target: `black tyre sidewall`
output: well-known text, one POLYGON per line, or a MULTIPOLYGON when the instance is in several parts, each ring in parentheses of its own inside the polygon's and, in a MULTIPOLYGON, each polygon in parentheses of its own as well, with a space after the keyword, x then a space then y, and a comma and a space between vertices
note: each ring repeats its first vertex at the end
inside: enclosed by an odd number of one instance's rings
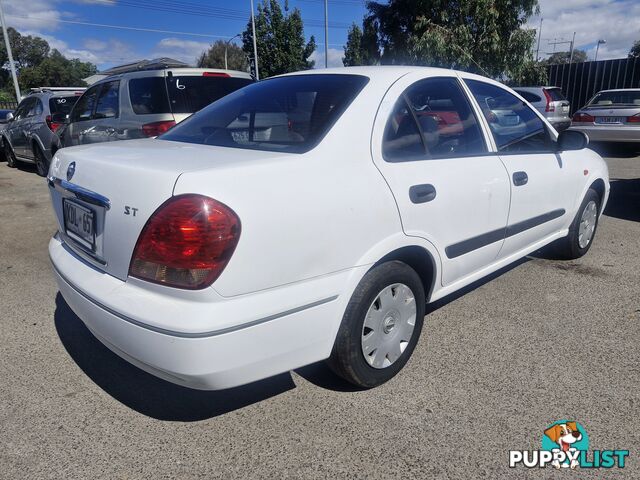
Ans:
POLYGON ((594 241, 598 228, 601 204, 601 199, 597 192, 590 188, 586 193, 570 229, 569 237, 566 239, 570 242, 568 246, 570 250, 572 258, 579 258, 587 253, 594 241), (580 247, 578 238, 579 234, 579 228, 583 212, 587 205, 591 201, 595 201, 597 207, 598 213, 595 226, 594 231, 590 240, 586 247, 582 248, 580 247))
POLYGON ((48 163, 44 154, 39 147, 35 146, 33 152, 34 150, 34 154, 36 165, 38 175, 44 177, 48 174, 48 163))
POLYGON ((340 376, 351 383, 364 388, 369 388, 377 386, 393 378, 405 365, 411 356, 419 339, 422 328, 426 305, 424 288, 419 276, 412 268, 400 261, 392 261, 377 266, 370 270, 361 281, 354 292, 345 312, 329 362, 330 367, 340 376), (416 302, 416 321, 413 334, 409 343, 398 360, 388 367, 381 369, 372 368, 366 361, 362 352, 361 339, 364 321, 369 308, 379 293, 386 287, 397 283, 402 283, 411 289, 416 302))
POLYGON ((16 160, 12 149, 9 143, 5 141, 4 144, 4 149, 6 161, 8 166, 12 168, 16 168, 16 160))

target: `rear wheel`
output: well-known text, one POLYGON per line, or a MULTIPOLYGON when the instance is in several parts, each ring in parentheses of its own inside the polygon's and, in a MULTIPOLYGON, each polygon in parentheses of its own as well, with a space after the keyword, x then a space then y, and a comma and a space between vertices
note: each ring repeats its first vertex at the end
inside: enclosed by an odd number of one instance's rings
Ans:
POLYGON ((47 175, 49 167, 49 163, 47 160, 45 155, 40 148, 36 145, 34 148, 34 155, 36 166, 38 176, 44 177, 47 175))
POLYGON ((418 274, 404 262, 392 261, 379 265, 368 272, 357 287, 347 307, 328 363, 332 370, 347 381, 360 387, 369 388, 377 386, 389 380, 402 369, 410 357, 417 343, 422 328, 425 311, 425 297, 424 288, 418 274))
POLYGON ((561 258, 570 259, 576 259, 581 257, 587 253, 594 239, 597 228, 599 216, 601 199, 597 192, 593 189, 589 189, 586 194, 575 218, 570 227, 568 235, 556 243, 556 252, 561 258))
POLYGON ((3 147, 7 164, 10 168, 15 168, 17 165, 17 160, 14 153, 12 148, 8 141, 5 140, 3 143, 3 147))

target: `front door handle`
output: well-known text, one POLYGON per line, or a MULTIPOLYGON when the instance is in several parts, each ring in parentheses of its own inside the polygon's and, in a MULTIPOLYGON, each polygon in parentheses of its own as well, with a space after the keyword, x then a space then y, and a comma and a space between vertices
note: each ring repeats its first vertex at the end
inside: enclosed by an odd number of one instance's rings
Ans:
POLYGON ((522 171, 517 171, 519 172, 514 172, 512 178, 513 178, 513 182, 515 186, 522 186, 527 184, 528 182, 528 176, 526 172, 522 171))
POLYGON ((410 187, 409 192, 409 196, 412 203, 416 204, 429 202, 436 198, 436 190, 434 186, 430 184, 422 184, 420 185, 415 185, 410 187))

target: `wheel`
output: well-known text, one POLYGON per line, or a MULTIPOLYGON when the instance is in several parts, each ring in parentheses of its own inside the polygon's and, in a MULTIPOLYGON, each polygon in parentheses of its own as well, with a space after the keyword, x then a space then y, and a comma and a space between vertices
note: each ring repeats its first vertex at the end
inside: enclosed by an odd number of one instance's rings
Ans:
POLYGON ((391 261, 375 267, 366 274, 356 288, 346 308, 328 364, 335 373, 354 385, 365 388, 370 388, 380 385, 395 376, 406 364, 416 345, 422 328, 425 311, 425 298, 424 287, 418 274, 405 263, 398 261, 391 261))
POLYGON ((48 173, 49 167, 49 163, 44 154, 38 146, 35 146, 33 151, 34 153, 35 160, 37 172, 38 176, 45 177, 48 173))
POLYGON ((17 160, 13 151, 8 141, 5 140, 3 145, 4 149, 5 157, 7 162, 7 166, 11 168, 15 168, 17 165, 17 160))
POLYGON ((564 238, 558 241, 556 248, 556 252, 561 258, 568 259, 576 259, 585 255, 591 246, 597 229, 601 199, 597 192, 593 189, 589 189, 586 194, 580 207, 570 227, 568 235, 564 238))

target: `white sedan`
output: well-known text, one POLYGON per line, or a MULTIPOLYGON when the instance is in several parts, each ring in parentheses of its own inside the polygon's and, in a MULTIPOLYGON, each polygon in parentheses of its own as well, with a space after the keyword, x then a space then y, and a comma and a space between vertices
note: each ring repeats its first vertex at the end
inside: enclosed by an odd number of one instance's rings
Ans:
POLYGON ((373 67, 308 71, 269 79, 242 89, 210 105, 156 139, 138 140, 64 149, 57 153, 47 178, 59 230, 50 242, 49 251, 59 288, 66 301, 98 339, 117 354, 151 374, 195 389, 221 389, 240 385, 326 359, 336 373, 360 387, 373 387, 390 379, 408 362, 422 330, 425 306, 552 242, 563 256, 576 259, 588 251, 609 194, 608 169, 599 155, 585 148, 589 138, 579 132, 558 133, 519 95, 497 82, 475 75, 443 69, 411 67, 373 67), (500 115, 487 105, 500 105, 500 115))

